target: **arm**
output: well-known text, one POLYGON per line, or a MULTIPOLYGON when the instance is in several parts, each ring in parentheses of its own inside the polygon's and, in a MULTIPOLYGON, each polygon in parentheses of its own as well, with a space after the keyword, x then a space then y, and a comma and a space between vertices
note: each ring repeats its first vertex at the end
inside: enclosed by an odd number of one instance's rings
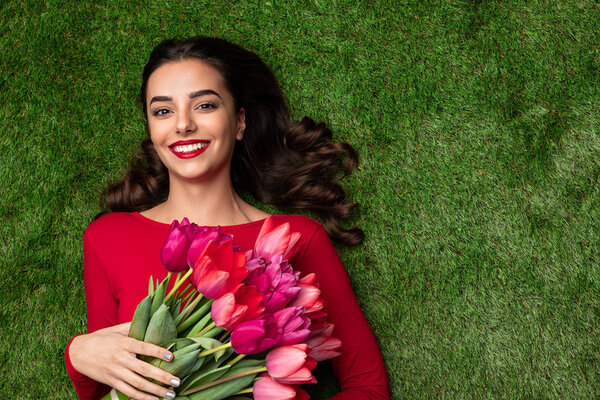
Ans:
POLYGON ((332 398, 338 400, 381 399, 390 399, 388 380, 384 362, 375 338, 355 296, 346 271, 338 255, 325 230, 320 226, 312 236, 299 263, 299 267, 304 274, 314 272, 317 276, 329 321, 335 324, 335 329, 333 335, 342 341, 341 355, 332 360, 333 370, 340 383, 341 392, 332 398))
MULTIPOLYGON (((117 305, 112 295, 106 274, 103 268, 96 252, 90 242, 89 236, 86 230, 84 237, 84 279, 85 283, 88 325, 88 332, 90 333, 103 328, 117 324, 117 305)), ((81 335, 77 335, 69 341, 65 350, 65 362, 68 373, 73 383, 79 399, 84 400, 92 400, 97 399, 109 391, 109 387, 96 381, 81 373, 71 364, 70 350, 73 340, 77 340, 81 335)))
POLYGON ((147 377, 166 384, 178 386, 179 379, 172 375, 138 359, 135 355, 140 354, 172 360, 172 353, 161 347, 128 337, 129 323, 117 325, 118 319, 118 305, 110 286, 108 276, 97 253, 91 243, 86 231, 84 242, 85 281, 88 319, 88 334, 75 336, 69 343, 65 351, 65 358, 67 369, 80 399, 89 400, 99 399, 110 390, 109 385, 114 387, 129 397, 146 400, 157 399, 149 393, 163 397, 167 395, 168 389, 142 378, 147 377))

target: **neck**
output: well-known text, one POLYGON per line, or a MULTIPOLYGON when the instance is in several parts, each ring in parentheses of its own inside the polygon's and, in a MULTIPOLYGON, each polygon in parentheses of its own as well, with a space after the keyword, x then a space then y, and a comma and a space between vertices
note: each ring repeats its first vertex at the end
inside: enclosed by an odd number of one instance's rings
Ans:
POLYGON ((247 214, 244 201, 234 192, 229 174, 223 177, 201 182, 185 182, 171 176, 168 200, 156 207, 156 218, 168 224, 175 219, 181 221, 184 217, 201 226, 234 225, 253 221, 247 214))

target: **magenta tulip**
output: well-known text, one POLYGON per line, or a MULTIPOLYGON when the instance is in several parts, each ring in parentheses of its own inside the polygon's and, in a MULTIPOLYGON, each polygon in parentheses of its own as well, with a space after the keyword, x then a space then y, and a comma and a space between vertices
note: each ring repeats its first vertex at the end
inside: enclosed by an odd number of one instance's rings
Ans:
POLYGON ((272 350, 267 354, 266 361, 266 365, 269 375, 278 382, 286 384, 299 384, 316 383, 316 378, 311 374, 311 370, 316 366, 316 360, 306 354, 310 349, 307 344, 303 343, 294 345, 278 347, 272 350))
POLYGON ((293 256, 294 248, 301 236, 301 234, 297 232, 290 233, 290 224, 287 222, 276 227, 274 225, 273 219, 270 215, 265 221, 262 226, 254 246, 254 255, 263 257, 266 260, 271 260, 272 257, 276 255, 280 255, 287 260, 293 256))
POLYGON ((268 314, 259 318, 241 323, 233 329, 230 339, 233 349, 239 354, 256 354, 275 346, 281 337, 277 327, 276 322, 272 314, 268 314))
POLYGON ((231 335, 231 344, 235 351, 240 354, 255 354, 263 351, 278 345, 291 345, 299 343, 308 338, 310 334, 310 319, 304 316, 302 307, 289 307, 272 314, 266 314, 258 318, 241 323, 234 328, 231 335))
MULTIPOLYGON (((211 240, 215 242, 219 245, 228 240, 233 240, 232 235, 227 234, 223 234, 220 227, 208 227, 204 226, 194 230, 192 235, 187 256, 187 261, 189 266, 194 266, 208 243, 211 240)), ((241 251, 238 246, 234 243, 234 251, 241 251)))
POLYGON ((277 329, 281 336, 277 343, 279 345, 290 345, 300 343, 310 336, 310 332, 309 328, 311 323, 309 318, 305 317, 303 307, 288 307, 273 314, 273 318, 275 319, 277 325, 277 329))
POLYGON ((249 274, 245 281, 248 284, 256 286, 259 291, 264 294, 264 298, 261 304, 270 313, 280 310, 286 306, 292 299, 296 297, 301 288, 297 286, 299 278, 299 272, 295 272, 285 259, 284 261, 281 255, 277 255, 272 257, 268 265, 260 256, 253 259, 247 263, 246 268, 250 270, 249 274))
POLYGON ((220 297, 225 293, 235 291, 240 283, 248 275, 248 270, 244 267, 246 259, 246 253, 234 250, 234 245, 232 240, 227 240, 219 244, 213 241, 209 241, 194 266, 194 270, 191 277, 192 282, 195 288, 207 298, 216 299, 220 297))
POLYGON ((235 293, 229 292, 224 294, 213 302, 211 314, 212 318, 216 325, 223 327, 227 330, 231 330, 242 322, 255 318, 263 314, 265 308, 260 306, 264 296, 257 291, 256 287, 240 284, 235 293))
POLYGON ((292 386, 280 383, 274 380, 267 374, 261 374, 262 377, 256 381, 253 387, 253 396, 255 400, 271 400, 275 399, 280 400, 291 400, 296 398, 296 389, 292 386))
POLYGON ((184 218, 180 224, 177 220, 172 221, 167 237, 163 243, 160 253, 161 262, 168 271, 177 273, 187 270, 189 267, 187 261, 187 255, 190 244, 190 238, 189 234, 192 228, 195 224, 190 224, 187 218, 184 218))

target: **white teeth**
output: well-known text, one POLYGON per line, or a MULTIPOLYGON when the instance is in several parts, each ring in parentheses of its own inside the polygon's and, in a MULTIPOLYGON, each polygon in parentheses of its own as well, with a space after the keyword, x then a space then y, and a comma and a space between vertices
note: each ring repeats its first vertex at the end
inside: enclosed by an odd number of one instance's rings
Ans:
POLYGON ((207 141, 202 143, 198 143, 187 145, 173 146, 173 150, 179 153, 186 153, 194 151, 203 148, 204 148, 208 145, 207 141))

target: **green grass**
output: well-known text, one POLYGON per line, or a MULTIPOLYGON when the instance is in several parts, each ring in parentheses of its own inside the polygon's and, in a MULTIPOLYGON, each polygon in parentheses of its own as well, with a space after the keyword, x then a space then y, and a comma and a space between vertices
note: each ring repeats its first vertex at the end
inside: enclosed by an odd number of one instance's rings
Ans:
POLYGON ((143 2, 5 1, 0 4, 0 183, 0 280, 3 284, 0 318, 0 397, 65 399, 76 397, 64 368, 62 352, 70 336, 85 330, 81 235, 98 208, 99 193, 107 183, 119 177, 144 134, 141 113, 135 103, 142 67, 152 47, 164 38, 203 34, 224 37, 257 52, 271 65, 289 99, 294 119, 307 115, 330 124, 337 139, 350 142, 360 153, 361 169, 345 182, 353 200, 362 204, 357 221, 368 234, 363 246, 340 250, 362 307, 378 339, 387 365, 393 398, 600 398, 600 231, 598 227, 600 194, 600 50, 598 3, 592 1, 434 2, 308 1, 298 2, 161 1, 143 2))

